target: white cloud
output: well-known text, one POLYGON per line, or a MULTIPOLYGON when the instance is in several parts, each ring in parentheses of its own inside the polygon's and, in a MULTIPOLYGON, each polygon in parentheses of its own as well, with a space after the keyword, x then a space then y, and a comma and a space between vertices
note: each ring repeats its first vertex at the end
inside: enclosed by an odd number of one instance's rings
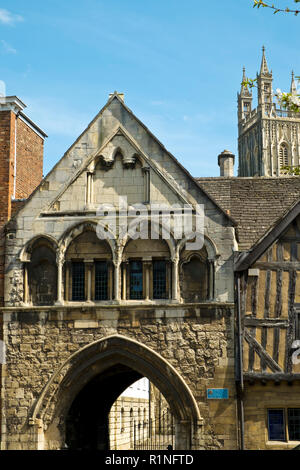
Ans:
POLYGON ((10 54, 16 54, 17 52, 18 51, 4 40, 1 40, 0 42, 2 46, 2 49, 5 53, 10 54))
POLYGON ((4 9, 0 9, 0 23, 8 25, 13 25, 17 22, 23 21, 23 17, 19 15, 14 14, 4 9))
POLYGON ((0 98, 2 98, 6 96, 6 85, 4 81, 0 80, 0 98))

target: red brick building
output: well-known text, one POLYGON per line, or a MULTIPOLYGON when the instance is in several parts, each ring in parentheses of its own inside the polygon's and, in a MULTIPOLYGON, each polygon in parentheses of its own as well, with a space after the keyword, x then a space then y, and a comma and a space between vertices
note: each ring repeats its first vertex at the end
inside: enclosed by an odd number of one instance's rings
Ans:
MULTIPOLYGON (((14 96, 0 98, 0 208, 0 306, 3 306, 4 288, 5 239, 5 235, 4 226, 39 184, 41 182, 43 174, 43 155, 44 141, 46 134, 22 112, 26 106, 20 99, 14 96)), ((0 318, 0 339, 2 339, 2 315, 0 318)), ((1 379, 1 369, 0 371, 0 381, 1 379)))
POLYGON ((19 207, 29 196, 40 183, 43 175, 43 153, 44 141, 46 134, 22 112, 26 106, 20 99, 15 96, 1 98, 0 105, 0 166, 1 170, 0 175, 0 306, 3 302, 3 275, 4 255, 3 251, 4 245, 4 240, 3 227, 19 207))

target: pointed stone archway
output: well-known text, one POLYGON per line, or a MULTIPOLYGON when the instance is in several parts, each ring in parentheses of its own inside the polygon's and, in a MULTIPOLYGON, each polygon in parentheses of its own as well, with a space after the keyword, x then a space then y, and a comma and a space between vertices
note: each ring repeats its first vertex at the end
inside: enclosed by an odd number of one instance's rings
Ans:
MULTIPOLYGON (((200 448, 200 434, 202 422, 197 404, 189 388, 183 379, 173 366, 155 351, 133 339, 120 335, 113 335, 91 343, 75 353, 54 373, 36 403, 29 422, 33 427, 37 448, 44 449, 60 449, 64 447, 66 440, 66 423, 71 405, 79 394, 90 384, 100 380, 105 391, 105 384, 117 393, 121 393, 128 385, 140 377, 145 376, 159 389, 169 403, 171 411, 175 418, 175 448, 184 450, 200 448), (110 379, 119 372, 124 372, 122 385, 117 390, 115 386, 118 381, 110 379)), ((101 391, 98 397, 101 403, 101 391)))

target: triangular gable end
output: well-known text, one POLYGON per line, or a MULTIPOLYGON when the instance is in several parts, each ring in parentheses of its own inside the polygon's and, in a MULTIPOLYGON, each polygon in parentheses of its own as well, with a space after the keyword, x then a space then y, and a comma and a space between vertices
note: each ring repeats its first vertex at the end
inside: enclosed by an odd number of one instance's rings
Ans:
POLYGON ((300 213, 300 199, 295 204, 294 203, 285 214, 284 216, 280 218, 274 226, 270 229, 267 232, 253 247, 250 251, 240 254, 235 264, 235 271, 240 272, 245 270, 252 266, 260 257, 264 253, 268 250, 273 243, 276 242, 283 233, 288 227, 296 218, 300 213))
MULTIPOLYGON (((121 117, 124 113, 124 108, 137 124, 141 126, 146 132, 161 149, 185 175, 206 198, 211 201, 232 225, 236 225, 236 223, 216 202, 212 197, 208 195, 198 183, 190 174, 149 130, 132 112, 125 104, 116 91, 83 132, 65 153, 63 156, 47 175, 36 190, 31 195, 19 213, 23 212, 29 202, 42 187, 44 189, 43 202, 48 204, 41 207, 41 212, 47 211, 51 202, 55 201, 66 187, 80 175, 80 171, 84 168, 87 157, 87 153, 94 155, 99 151, 97 149, 102 148, 108 129, 114 128, 111 125, 113 121, 116 125, 121 123, 113 116, 114 109, 109 110, 109 114, 104 112, 110 107, 118 103, 119 107, 117 111, 121 117), (62 169, 67 175, 64 179, 61 170, 62 169), (47 189, 48 185, 50 188, 49 195, 47 189)), ((167 184, 171 186, 173 192, 176 191, 181 200, 189 201, 189 194, 177 183, 176 178, 172 177, 168 178, 168 172, 161 166, 153 164, 154 158, 148 157, 152 164, 153 169, 163 177, 167 184)))
POLYGON ((121 104, 132 117, 136 120, 138 124, 142 126, 145 130, 152 138, 168 155, 175 163, 180 169, 195 185, 206 198, 212 202, 225 217, 226 219, 230 221, 231 225, 236 226, 238 225, 234 218, 229 215, 214 199, 214 198, 207 193, 201 186, 197 181, 189 172, 176 158, 173 154, 166 149, 166 148, 152 132, 147 127, 131 110, 117 94, 113 94, 112 98, 114 97, 118 99, 121 104))
MULTIPOLYGON (((71 180, 66 183, 57 196, 51 203, 49 208, 49 212, 53 211, 56 212, 57 208, 65 195, 68 200, 72 200, 72 194, 65 193, 72 193, 72 185, 76 185, 76 180, 80 179, 78 188, 74 191, 78 200, 78 194, 84 185, 85 173, 95 174, 95 170, 100 178, 102 169, 102 186, 109 181, 112 186, 114 178, 118 178, 118 192, 123 195, 126 195, 126 190, 124 186, 129 185, 130 181, 134 181, 136 189, 134 193, 138 199, 130 202, 136 202, 143 203, 146 199, 143 190, 139 187, 144 185, 144 178, 143 174, 148 170, 152 171, 151 182, 152 185, 160 186, 159 181, 161 178, 166 186, 165 192, 170 193, 166 196, 168 203, 182 203, 187 204, 192 203, 187 195, 183 194, 180 187, 173 181, 163 174, 158 166, 140 147, 131 135, 126 131, 122 125, 118 125, 116 129, 112 134, 99 149, 86 159, 71 180), (126 183, 126 169, 130 169, 134 172, 129 177, 126 183), (122 162, 116 161, 120 155, 122 162), (118 168, 114 168, 115 163, 118 168)), ((100 201, 108 197, 109 199, 109 193, 105 194, 102 187, 102 193, 96 200, 100 201)), ((85 195, 81 194, 82 210, 84 203, 85 195)), ((97 186, 94 190, 97 194, 97 186)))
MULTIPOLYGON (((15 220, 26 208, 27 204, 32 200, 39 191, 48 186, 49 181, 62 162, 66 157, 76 146, 89 130, 97 121, 108 107, 114 99, 118 99, 121 103, 121 98, 119 97, 117 92, 114 92, 109 98, 107 102, 96 115, 88 125, 71 145, 57 162, 51 169, 36 188, 31 194, 26 201, 15 213, 11 220, 15 220)), ((74 164, 74 169, 77 169, 79 163, 75 161, 74 164)), ((73 180, 73 176, 71 179, 73 180)))

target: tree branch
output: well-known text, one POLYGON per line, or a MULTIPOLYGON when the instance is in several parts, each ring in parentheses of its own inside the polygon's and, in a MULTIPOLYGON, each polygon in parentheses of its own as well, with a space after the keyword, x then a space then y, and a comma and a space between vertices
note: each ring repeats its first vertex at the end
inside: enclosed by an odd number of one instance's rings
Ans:
MULTIPOLYGON (((269 4, 262 0, 253 0, 254 4, 253 6, 254 8, 257 7, 257 8, 264 7, 274 10, 274 14, 279 13, 277 12, 293 13, 296 17, 300 12, 300 10, 296 9, 292 9, 288 7, 284 8, 286 9, 276 7, 274 4, 269 4)), ((300 3, 300 0, 294 0, 295 3, 300 3)))

